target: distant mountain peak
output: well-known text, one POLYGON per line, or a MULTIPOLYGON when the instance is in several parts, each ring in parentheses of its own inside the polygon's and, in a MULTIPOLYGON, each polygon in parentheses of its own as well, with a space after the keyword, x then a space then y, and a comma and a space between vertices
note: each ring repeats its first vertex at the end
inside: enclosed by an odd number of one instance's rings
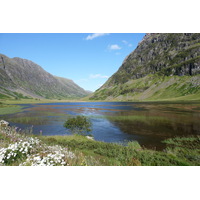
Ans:
POLYGON ((72 81, 72 80, 64 78, 54 76, 44 70, 42 67, 30 60, 17 57, 10 58, 0 53, 0 92, 1 96, 7 96, 12 98, 16 97, 21 96, 21 97, 26 96, 34 98, 44 98, 57 99, 78 98, 83 97, 89 94, 87 92, 72 81))

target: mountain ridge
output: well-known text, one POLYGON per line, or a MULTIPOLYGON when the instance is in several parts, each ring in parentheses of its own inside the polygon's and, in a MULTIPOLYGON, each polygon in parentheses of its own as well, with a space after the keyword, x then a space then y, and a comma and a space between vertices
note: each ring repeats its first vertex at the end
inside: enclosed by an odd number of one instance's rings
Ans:
POLYGON ((80 98, 89 94, 82 88, 69 79, 64 78, 55 76, 44 70, 42 67, 30 60, 17 57, 10 58, 0 53, 0 93, 2 97, 19 98, 19 97, 24 98, 29 98, 27 97, 34 98, 60 99, 73 98, 80 98))
MULTIPOLYGON (((117 72, 112 75, 102 87, 95 91, 95 93, 90 96, 90 100, 130 100, 163 99, 159 97, 155 98, 154 99, 155 93, 159 93, 159 90, 151 90, 153 87, 159 87, 159 82, 161 83, 175 76, 178 84, 185 85, 183 90, 195 86, 196 90, 193 90, 193 94, 198 93, 200 69, 200 33, 151 33, 145 35, 141 42, 139 42, 135 50, 130 53, 124 60, 122 64, 117 71, 117 72), (146 98, 142 98, 143 94, 150 90, 151 94, 146 98), (194 86, 191 77, 196 75, 196 81, 194 86), (186 82, 188 84, 184 84, 184 79, 186 82), (158 83, 155 85, 156 79, 158 83), (185 80, 186 76, 188 80, 185 80)), ((178 96, 174 93, 179 92, 177 86, 176 88, 172 80, 169 86, 173 87, 173 94, 170 90, 169 94, 178 96)), ((167 89, 164 84, 160 89, 165 90, 167 95, 167 89)), ((185 92, 179 96, 188 96, 185 92)), ((187 89, 190 94, 192 92, 187 89)), ((164 92, 160 90, 161 94, 164 92)))

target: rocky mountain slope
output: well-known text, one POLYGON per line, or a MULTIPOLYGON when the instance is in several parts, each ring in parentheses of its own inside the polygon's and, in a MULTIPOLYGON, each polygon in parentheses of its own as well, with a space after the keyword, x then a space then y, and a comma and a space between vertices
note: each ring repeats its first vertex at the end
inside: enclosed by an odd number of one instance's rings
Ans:
POLYGON ((55 99, 74 98, 86 96, 89 93, 77 85, 71 80, 54 76, 47 72, 41 67, 32 61, 20 58, 10 58, 4 55, 0 54, 0 98, 44 98, 55 99))
POLYGON ((109 78, 110 79, 89 98, 92 100, 143 100, 147 99, 151 100, 179 98, 180 99, 200 99, 200 33, 182 33, 178 34, 166 33, 152 33, 150 34, 146 34, 135 50, 131 54, 126 57, 118 71, 109 78))

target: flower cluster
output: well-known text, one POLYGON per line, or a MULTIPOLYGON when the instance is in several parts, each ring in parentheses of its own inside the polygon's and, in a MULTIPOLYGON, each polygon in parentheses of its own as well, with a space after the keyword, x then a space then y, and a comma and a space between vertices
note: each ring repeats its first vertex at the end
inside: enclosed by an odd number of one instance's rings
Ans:
POLYGON ((20 141, 13 144, 11 144, 6 148, 1 148, 0 151, 0 163, 4 163, 7 164, 11 163, 15 161, 19 158, 24 158, 28 156, 31 152, 31 149, 38 144, 39 144, 40 141, 36 138, 27 137, 27 139, 26 141, 20 140, 20 141))
POLYGON ((45 156, 42 156, 39 154, 32 155, 27 158, 25 162, 20 165, 42 166, 55 166, 62 165, 60 166, 66 165, 66 163, 64 159, 65 155, 64 154, 54 153, 50 153, 45 156))
POLYGON ((50 152, 54 152, 58 154, 60 153, 61 154, 65 154, 65 157, 72 159, 76 157, 75 156, 74 153, 70 151, 66 148, 62 148, 62 147, 58 145, 53 145, 55 146, 48 146, 48 148, 50 152))
POLYGON ((3 134, 9 138, 11 142, 15 142, 13 144, 9 144, 8 147, 4 148, 0 148, 0 165, 9 165, 11 164, 22 163, 19 165, 24 166, 30 165, 33 166, 57 166, 70 165, 66 162, 70 159, 74 159, 75 158, 75 154, 71 152, 66 148, 62 148, 62 147, 57 145, 53 146, 49 146, 43 143, 42 141, 35 137, 28 137, 27 135, 23 134, 19 131, 17 131, 17 128, 6 128, 0 130, 2 135, 3 134))
POLYGON ((39 153, 33 154, 28 157, 25 162, 20 165, 42 166, 60 166, 67 165, 66 161, 64 161, 68 158, 73 158, 76 156, 71 152, 69 152, 66 148, 62 148, 59 146, 58 145, 54 146, 48 146, 44 144, 41 147, 40 145, 40 149, 39 153))

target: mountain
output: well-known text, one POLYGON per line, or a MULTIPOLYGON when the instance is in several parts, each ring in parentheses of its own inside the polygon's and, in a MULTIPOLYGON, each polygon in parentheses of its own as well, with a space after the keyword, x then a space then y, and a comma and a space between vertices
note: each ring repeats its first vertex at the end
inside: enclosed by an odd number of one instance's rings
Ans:
POLYGON ((91 100, 146 100, 189 99, 200 99, 200 33, 150 33, 146 34, 135 50, 126 57, 118 71, 110 77, 106 83, 94 93, 90 97, 91 100))
POLYGON ((41 67, 35 63, 29 60, 16 57, 14 58, 10 58, 0 53, 0 98, 38 98, 59 99, 74 98, 83 97, 89 94, 87 92, 76 84, 71 80, 64 78, 54 76, 47 72, 41 67))

